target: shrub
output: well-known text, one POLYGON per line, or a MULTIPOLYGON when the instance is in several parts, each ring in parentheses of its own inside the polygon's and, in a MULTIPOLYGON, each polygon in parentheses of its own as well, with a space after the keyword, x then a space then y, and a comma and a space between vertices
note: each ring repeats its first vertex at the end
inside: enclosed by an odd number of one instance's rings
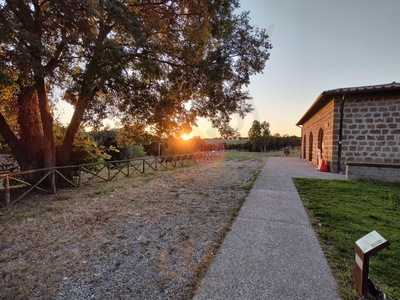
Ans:
POLYGON ((133 144, 135 145, 129 145, 120 149, 120 159, 130 159, 138 157, 141 157, 146 155, 146 153, 143 146, 141 145, 137 145, 133 144))
MULTIPOLYGON (((89 134, 81 130, 75 137, 72 152, 70 164, 74 165, 88 163, 93 163, 100 162, 111 157, 111 156, 106 153, 107 149, 104 147, 100 147, 89 134)), ((62 141, 65 133, 65 128, 58 124, 56 124, 54 132, 57 146, 57 150, 62 145, 62 141)))

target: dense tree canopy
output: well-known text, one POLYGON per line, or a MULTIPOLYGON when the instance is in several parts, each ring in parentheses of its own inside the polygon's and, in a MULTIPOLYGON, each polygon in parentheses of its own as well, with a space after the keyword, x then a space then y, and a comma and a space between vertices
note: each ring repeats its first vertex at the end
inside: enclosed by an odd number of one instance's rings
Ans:
POLYGON ((0 132, 23 168, 48 166, 69 163, 74 139, 82 124, 97 124, 106 117, 117 117, 127 123, 139 122, 154 128, 160 136, 172 130, 180 130, 192 126, 198 117, 205 117, 211 120, 214 126, 226 130, 232 113, 243 115, 251 109, 247 102, 249 98, 246 88, 252 75, 262 71, 269 56, 270 43, 266 32, 251 26, 248 13, 238 13, 238 0, 189 1, 181 0, 142 1, 138 0, 59 0, 55 1, 37 0, 10 0, 0 2, 0 87, 1 93, 0 132), (74 114, 59 145, 54 137, 53 105, 60 95, 74 106, 74 114), (9 112, 12 107, 16 112, 16 121, 11 120, 9 112))

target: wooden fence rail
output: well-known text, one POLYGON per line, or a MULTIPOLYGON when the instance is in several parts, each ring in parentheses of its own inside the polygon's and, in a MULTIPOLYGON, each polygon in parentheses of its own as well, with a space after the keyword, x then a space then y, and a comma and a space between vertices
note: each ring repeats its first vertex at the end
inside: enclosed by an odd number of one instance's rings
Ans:
POLYGON ((95 180, 106 182, 112 181, 120 175, 128 177, 136 173, 141 174, 151 171, 168 170, 184 166, 186 162, 191 161, 197 162, 202 161, 213 160, 221 156, 222 151, 211 151, 207 152, 200 152, 192 154, 179 155, 156 157, 129 159, 131 160, 106 161, 97 163, 92 163, 57 167, 23 171, 0 174, 0 193, 4 193, 3 197, 6 205, 8 206, 16 203, 34 191, 55 194, 58 188, 70 187, 75 188, 91 182, 95 180))

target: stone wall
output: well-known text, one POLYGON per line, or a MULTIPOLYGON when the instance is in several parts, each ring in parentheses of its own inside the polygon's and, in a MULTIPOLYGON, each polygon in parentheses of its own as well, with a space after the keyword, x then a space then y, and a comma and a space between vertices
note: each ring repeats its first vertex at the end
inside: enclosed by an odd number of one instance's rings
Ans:
POLYGON ((346 99, 344 108, 343 123, 342 158, 341 161, 342 170, 345 170, 346 162, 366 162, 396 164, 400 163, 400 96, 384 96, 355 96, 346 99))
POLYGON ((311 161, 314 166, 318 166, 319 148, 320 144, 318 140, 320 129, 323 133, 322 154, 322 158, 328 161, 331 167, 335 168, 335 163, 334 154, 336 142, 336 134, 333 134, 337 131, 335 119, 337 107, 333 99, 328 103, 308 120, 302 125, 302 158, 311 161), (310 137, 312 133, 312 145, 310 145, 310 137))
POLYGON ((400 182, 400 165, 371 164, 353 163, 349 163, 346 167, 346 175, 348 179, 353 180, 370 180, 388 182, 400 182))

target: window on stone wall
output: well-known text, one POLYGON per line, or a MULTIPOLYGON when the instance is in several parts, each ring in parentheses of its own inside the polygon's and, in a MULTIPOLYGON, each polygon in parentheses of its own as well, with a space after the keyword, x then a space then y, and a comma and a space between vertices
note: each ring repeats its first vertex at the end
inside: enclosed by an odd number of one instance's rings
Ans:
POLYGON ((309 156, 308 154, 309 158, 309 161, 312 161, 313 157, 313 136, 312 132, 310 132, 309 139, 309 154, 308 152, 309 156))
POLYGON ((306 146, 307 148, 306 139, 306 135, 304 135, 303 140, 303 159, 306 159, 306 146))

